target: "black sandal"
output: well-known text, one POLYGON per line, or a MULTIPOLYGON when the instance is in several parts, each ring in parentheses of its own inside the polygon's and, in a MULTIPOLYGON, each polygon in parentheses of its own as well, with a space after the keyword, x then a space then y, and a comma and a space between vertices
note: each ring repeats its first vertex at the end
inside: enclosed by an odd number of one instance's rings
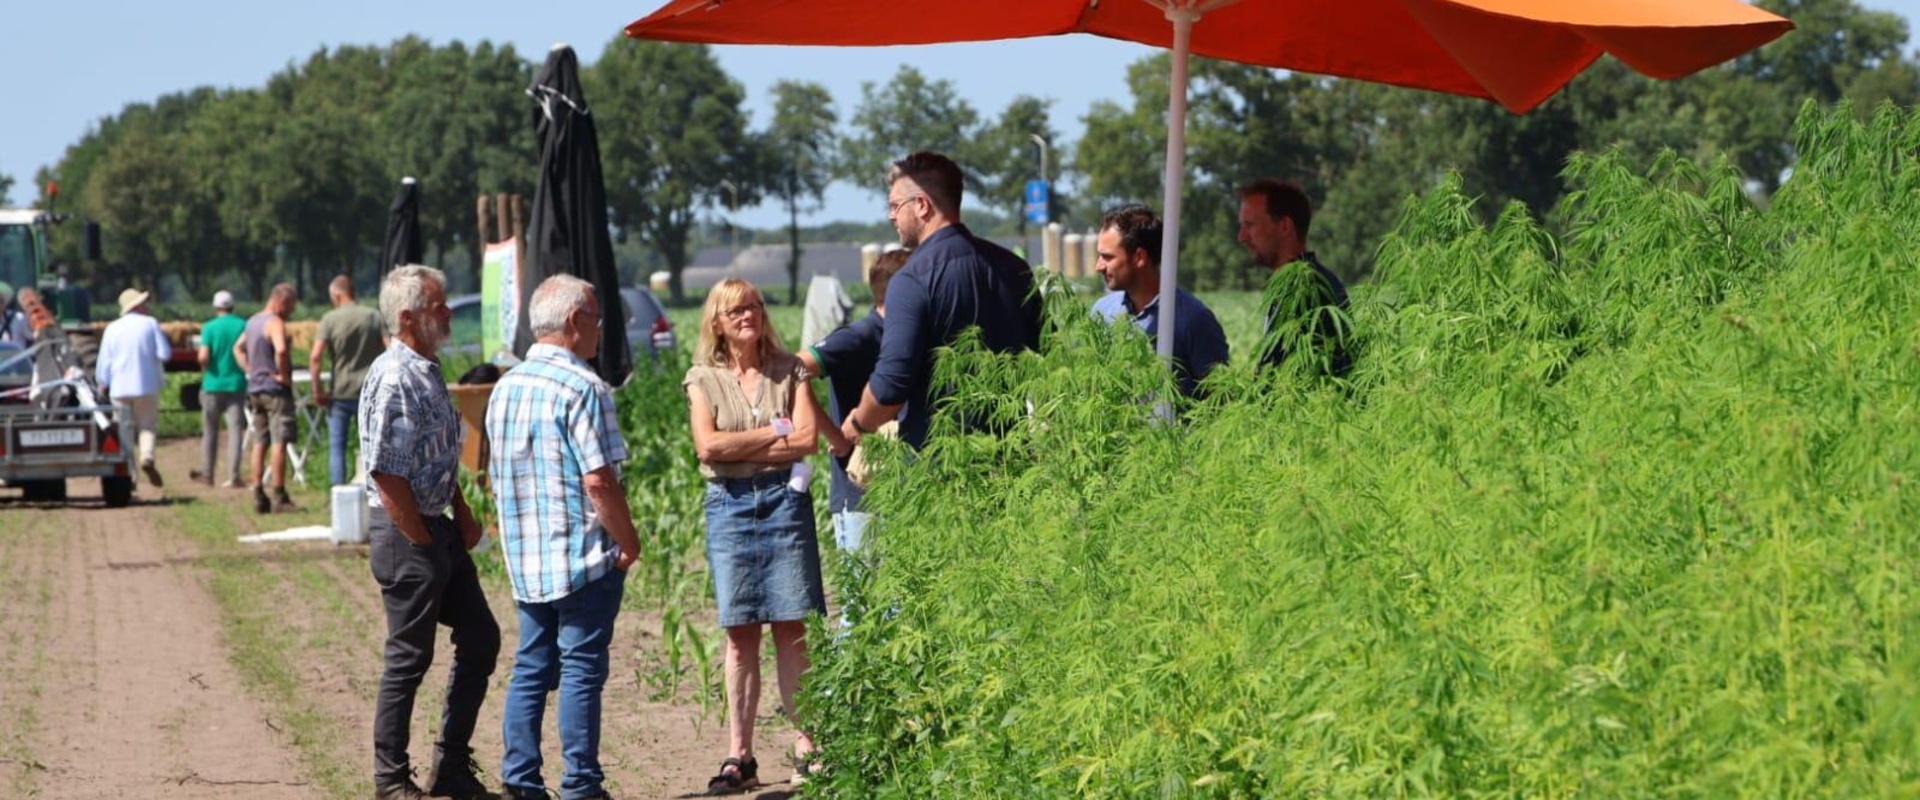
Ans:
POLYGON ((707 794, 716 796, 736 794, 758 786, 757 775, 757 759, 749 758, 744 761, 734 757, 728 757, 723 761, 719 772, 709 780, 707 794))

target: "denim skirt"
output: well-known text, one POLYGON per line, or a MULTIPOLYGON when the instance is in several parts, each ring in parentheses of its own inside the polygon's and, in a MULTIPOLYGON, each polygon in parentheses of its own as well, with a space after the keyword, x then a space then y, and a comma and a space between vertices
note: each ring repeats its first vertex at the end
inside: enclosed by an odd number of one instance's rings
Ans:
POLYGON ((788 488, 789 471, 784 471, 751 478, 709 480, 706 487, 707 558, 714 585, 720 623, 723 627, 804 620, 809 613, 825 613, 824 589, 811 495, 788 488))

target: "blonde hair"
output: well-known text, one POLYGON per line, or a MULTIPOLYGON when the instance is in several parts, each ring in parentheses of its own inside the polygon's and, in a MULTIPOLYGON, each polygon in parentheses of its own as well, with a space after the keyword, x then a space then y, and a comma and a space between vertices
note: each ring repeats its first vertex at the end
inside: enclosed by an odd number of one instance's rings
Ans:
POLYGON ((710 291, 703 307, 698 343, 694 355, 694 365, 712 367, 731 366, 733 362, 728 343, 721 331, 722 318, 725 310, 736 306, 750 299, 761 303, 762 334, 759 341, 759 355, 763 366, 788 353, 770 317, 766 314, 762 295, 752 283, 742 279, 728 278, 715 285, 710 291))

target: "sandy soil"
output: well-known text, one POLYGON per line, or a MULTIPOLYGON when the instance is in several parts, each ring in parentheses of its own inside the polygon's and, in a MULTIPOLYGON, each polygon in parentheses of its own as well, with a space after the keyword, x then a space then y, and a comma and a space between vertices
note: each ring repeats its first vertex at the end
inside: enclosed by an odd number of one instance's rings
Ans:
MULTIPOLYGON (((306 798, 327 796, 309 765, 332 763, 352 771, 352 797, 370 796, 370 729, 385 628, 377 589, 368 571, 365 547, 336 547, 322 542, 249 547, 273 589, 258 608, 298 647, 292 663, 301 701, 323 719, 324 734, 296 743, 277 714, 294 713, 246 689, 234 664, 200 550, 174 518, 181 505, 194 504, 200 520, 208 508, 234 536, 286 527, 287 517, 256 518, 248 507, 249 492, 200 488, 185 479, 197 456, 197 441, 165 443, 159 457, 170 503, 143 485, 132 508, 110 511, 99 506, 97 482, 71 482, 72 505, 25 505, 12 490, 0 490, 0 557, 25 584, 7 593, 0 624, 0 738, 0 773, 23 776, 32 796, 51 798, 142 796, 197 798, 306 798)), ((686 684, 671 698, 652 700, 662 644, 660 615, 629 608, 618 622, 605 709, 602 758, 616 798, 698 797, 724 753, 725 732, 717 710, 704 714, 686 684)), ((489 585, 490 601, 503 630, 503 649, 474 744, 481 767, 496 773, 500 755, 500 709, 518 627, 504 579, 489 585)), ((758 754, 766 787, 750 797, 779 798, 793 793, 784 757, 792 732, 770 722, 777 703, 768 659, 758 754)), ((428 766, 451 647, 443 633, 434 671, 423 685, 415 716, 413 755, 422 773, 428 766)), ((548 785, 557 785, 561 761, 550 708, 545 747, 548 785)), ((312 508, 325 502, 316 492, 295 497, 312 508)), ((710 641, 720 637, 710 615, 701 624, 710 641)))
POLYGON ((143 502, 116 511, 99 507, 97 482, 74 481, 72 506, 23 506, 10 491, 0 503, 0 529, 11 574, 26 578, 29 591, 8 594, 5 626, 26 645, 4 649, 5 692, 16 693, 4 706, 17 733, 15 759, 35 796, 45 798, 162 797, 197 798, 311 798, 317 794, 295 768, 297 759, 266 708, 245 692, 223 645, 217 610, 202 584, 195 551, 182 538, 161 532, 155 518, 171 513, 167 506, 143 502))

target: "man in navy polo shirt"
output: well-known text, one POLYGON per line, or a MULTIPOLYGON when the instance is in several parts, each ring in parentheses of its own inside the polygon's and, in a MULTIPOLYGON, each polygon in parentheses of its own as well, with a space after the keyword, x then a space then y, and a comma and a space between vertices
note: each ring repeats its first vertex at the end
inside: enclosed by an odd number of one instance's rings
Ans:
MULTIPOLYGON (((1159 261, 1163 235, 1163 221, 1150 209, 1141 205, 1128 205, 1109 210, 1104 216, 1096 244, 1096 269, 1110 293, 1095 301, 1092 312, 1109 323, 1125 315, 1152 340, 1157 342, 1161 285, 1159 261)), ((1177 308, 1173 346, 1174 368, 1181 395, 1195 397, 1199 382, 1228 358, 1229 349, 1224 332, 1214 313, 1194 295, 1176 287, 1177 308)))
POLYGON ((876 301, 869 315, 828 334, 824 339, 796 353, 810 375, 827 379, 829 389, 828 424, 819 426, 828 436, 832 450, 829 510, 832 516, 837 546, 844 551, 859 552, 868 516, 860 507, 865 491, 846 474, 851 451, 839 434, 847 416, 859 403, 879 357, 886 315, 886 289, 892 278, 905 265, 910 252, 903 249, 882 253, 868 270, 867 279, 876 301))
POLYGON ((887 313, 880 356, 858 407, 848 414, 842 430, 850 442, 894 418, 904 405, 900 437, 916 450, 925 444, 931 417, 930 387, 934 349, 951 344, 968 328, 979 327, 983 344, 995 353, 1038 348, 1042 311, 1031 266, 1007 249, 972 234, 960 220, 963 175, 952 159, 923 150, 894 163, 889 171, 888 215, 904 246, 914 251, 905 267, 891 281, 886 292, 887 313))

